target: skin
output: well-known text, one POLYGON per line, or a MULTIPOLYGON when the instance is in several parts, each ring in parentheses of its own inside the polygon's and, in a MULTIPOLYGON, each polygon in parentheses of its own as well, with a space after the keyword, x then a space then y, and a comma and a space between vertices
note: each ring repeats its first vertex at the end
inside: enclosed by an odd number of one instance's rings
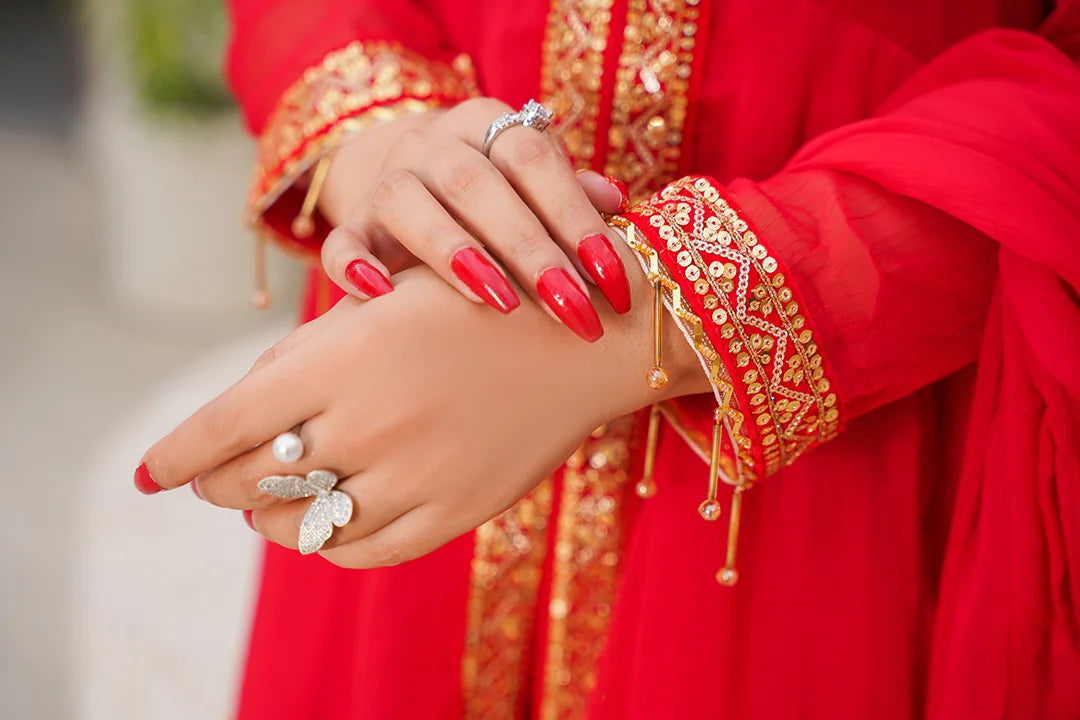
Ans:
MULTIPOLYGON (((566 459, 589 432, 610 419, 670 397, 708 391, 707 381, 690 349, 668 321, 665 361, 673 380, 662 392, 649 389, 644 379, 651 362, 651 289, 641 272, 630 273, 635 311, 620 316, 603 306, 600 314, 609 331, 595 344, 586 343, 559 327, 534 303, 525 303, 508 317, 465 300, 429 268, 419 267, 395 275, 396 291, 368 302, 349 296, 322 317, 297 329, 260 358, 248 374, 153 446, 143 458, 156 482, 170 490, 196 480, 201 497, 221 507, 254 510, 253 527, 271 541, 295 549, 299 525, 310 500, 282 500, 260 493, 255 483, 266 475, 331 469, 344 479, 337 485, 354 499, 353 521, 335 532, 320 554, 340 567, 361 568, 391 565, 424 555, 508 508, 566 459), (299 424, 307 452, 299 462, 286 465, 273 458, 269 443, 277 434, 299 424)), ((625 264, 635 263, 622 243, 616 244, 625 264)))
POLYGON ((320 209, 337 228, 323 243, 323 265, 333 282, 357 297, 367 297, 347 281, 345 267, 359 258, 389 276, 416 263, 425 264, 463 296, 475 302, 482 302, 451 269, 451 258, 462 248, 476 248, 517 282, 520 289, 540 303, 536 281, 545 270, 562 267, 585 292, 589 273, 578 258, 578 244, 587 236, 605 232, 606 225, 599 211, 614 212, 619 208, 620 194, 595 173, 576 174, 559 142, 532 128, 510 127, 495 140, 488 159, 480 151, 485 132, 493 120, 514 108, 492 98, 475 98, 448 109, 407 116, 369 128, 337 152, 320 197, 320 209))

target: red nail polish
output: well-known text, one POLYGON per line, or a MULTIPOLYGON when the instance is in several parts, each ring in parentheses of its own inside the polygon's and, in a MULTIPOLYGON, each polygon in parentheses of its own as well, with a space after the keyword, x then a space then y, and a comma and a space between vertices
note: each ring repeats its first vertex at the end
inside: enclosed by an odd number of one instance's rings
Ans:
POLYGON ((141 463, 138 467, 134 474, 134 483, 136 488, 141 492, 145 494, 154 494, 165 490, 152 477, 145 463, 141 463))
POLYGON ((622 261, 607 238, 599 233, 585 237, 578 245, 577 252, 584 266, 603 293, 615 311, 620 314, 628 312, 631 307, 631 298, 629 285, 622 261))
POLYGON ((253 523, 253 510, 247 509, 248 510, 243 510, 242 514, 245 522, 252 530, 256 530, 253 523))
POLYGON ((538 291, 543 301, 566 326, 588 342, 594 342, 603 335, 603 329, 598 316, 588 296, 570 276, 566 270, 561 268, 550 268, 541 274, 537 284, 538 291))
POLYGON ((457 251, 451 260, 451 268, 455 275, 477 295, 487 303, 506 315, 520 305, 520 299, 510 284, 494 264, 477 249, 469 247, 457 251))
POLYGON ((200 492, 198 488, 197 481, 193 480, 190 484, 193 493, 199 500, 203 500, 203 497, 200 492))
POLYGON ((604 176, 604 179, 618 191, 620 195, 620 211, 627 209, 630 203, 629 195, 627 186, 622 181, 610 176, 604 176))
POLYGON ((349 263, 345 270, 345 277, 356 289, 372 298, 391 292, 394 286, 389 281, 377 268, 360 258, 349 263))

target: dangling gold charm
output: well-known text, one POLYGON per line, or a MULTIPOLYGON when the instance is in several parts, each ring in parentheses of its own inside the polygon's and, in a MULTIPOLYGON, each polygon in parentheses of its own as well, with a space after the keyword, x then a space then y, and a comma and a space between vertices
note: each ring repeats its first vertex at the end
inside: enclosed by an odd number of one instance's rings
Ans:
POLYGON ((654 334, 654 363, 647 376, 647 381, 650 388, 657 390, 664 388, 669 383, 669 375, 663 367, 663 318, 664 314, 663 297, 663 287, 658 272, 654 271, 652 283, 654 298, 653 310, 654 334))
POLYGON ((330 162, 329 156, 323 156, 318 162, 313 172, 312 178, 299 213, 294 219, 291 225, 291 230, 294 236, 301 239, 310 238, 314 232, 314 221, 313 216, 328 170, 330 162))
POLYGON ((252 303, 256 309, 265 309, 269 307, 271 298, 267 288, 266 255, 266 237, 260 232, 256 232, 254 251, 254 283, 255 287, 252 297, 252 303))
POLYGON ((706 499, 700 504, 698 511, 702 518, 710 522, 718 519, 721 514, 721 508, 717 498, 719 465, 720 445, 722 426, 722 415, 719 407, 714 412, 714 421, 707 495, 706 499))
POLYGON ((650 412, 643 472, 641 478, 635 486, 635 491, 638 497, 645 499, 654 496, 657 489, 653 478, 658 440, 660 413, 659 405, 655 404, 651 407, 650 412))
POLYGON ((735 567, 736 554, 741 512, 742 496, 746 489, 743 485, 735 486, 732 498, 729 522, 729 531, 725 566, 716 575, 717 582, 726 587, 730 587, 736 584, 738 580, 738 573, 735 567))

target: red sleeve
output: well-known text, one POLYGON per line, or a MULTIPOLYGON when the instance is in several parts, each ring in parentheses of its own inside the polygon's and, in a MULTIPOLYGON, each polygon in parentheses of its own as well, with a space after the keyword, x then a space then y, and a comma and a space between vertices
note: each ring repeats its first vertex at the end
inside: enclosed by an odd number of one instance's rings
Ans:
POLYGON ((310 206, 302 213, 306 190, 304 183, 308 171, 349 136, 362 130, 367 123, 404 113, 449 106, 478 93, 470 60, 448 45, 436 20, 415 1, 399 0, 378 3, 365 0, 230 0, 232 30, 227 59, 227 75, 251 131, 258 137, 259 154, 247 208, 248 222, 293 249, 315 252, 330 227, 310 206), (304 213, 304 224, 293 222, 304 213))
MULTIPOLYGON (((831 437, 844 422, 939 379, 975 361, 1002 245, 1041 261, 1079 288, 1080 278, 1068 277, 1080 220, 1080 72, 1068 53, 1078 50, 1078 3, 1062 3, 1039 35, 1014 31, 989 31, 962 42, 930 63, 894 94, 877 117, 829 132, 806 145, 776 176, 759 182, 740 178, 723 187, 711 179, 689 178, 674 183, 628 215, 659 255, 718 358, 746 437, 747 457, 757 464, 753 481, 795 460, 802 451, 831 437), (779 448, 772 463, 765 460, 770 446, 779 448), (700 220, 718 217, 712 229, 700 220)), ((670 411, 691 437, 703 438, 716 403, 700 396, 679 401, 670 411)))

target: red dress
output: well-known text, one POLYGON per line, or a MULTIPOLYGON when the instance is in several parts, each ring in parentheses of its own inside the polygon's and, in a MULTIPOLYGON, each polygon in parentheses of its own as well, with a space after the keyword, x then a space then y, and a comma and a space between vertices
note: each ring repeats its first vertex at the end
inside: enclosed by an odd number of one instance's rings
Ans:
MULTIPOLYGON (((665 408, 656 458, 656 496, 642 500, 633 491, 643 460, 643 418, 616 420, 593 435, 559 472, 506 514, 421 560, 384 570, 350 571, 268 545, 239 713, 240 718, 909 718, 1079 718, 1080 708, 1080 76, 1080 2, 1020 0, 540 0, 496 1, 232 0, 234 31, 228 73, 262 151, 252 200, 253 220, 294 247, 313 246, 327 226, 317 217, 314 239, 297 238, 289 229, 304 193, 295 183, 334 144, 379 114, 453 103, 478 92, 518 105, 535 96, 556 112, 556 127, 578 164, 624 179, 641 205, 627 215, 643 232, 702 330, 701 345, 745 430, 724 440, 724 465, 756 473, 743 510, 737 586, 724 588, 713 579, 726 549, 727 528, 699 519, 714 397, 686 398, 665 408), (757 273, 748 289, 735 259, 727 285, 727 253, 737 246, 757 273), (767 313, 782 318, 788 330, 772 336, 746 329, 767 313), (766 391, 754 368, 785 361, 766 391), (713 225, 677 222, 680 202, 713 225), (720 311, 730 302, 744 304, 742 325, 720 311), (791 399, 801 382, 813 412, 791 399)), ((314 281, 307 317, 327 306, 324 279, 314 281)))

